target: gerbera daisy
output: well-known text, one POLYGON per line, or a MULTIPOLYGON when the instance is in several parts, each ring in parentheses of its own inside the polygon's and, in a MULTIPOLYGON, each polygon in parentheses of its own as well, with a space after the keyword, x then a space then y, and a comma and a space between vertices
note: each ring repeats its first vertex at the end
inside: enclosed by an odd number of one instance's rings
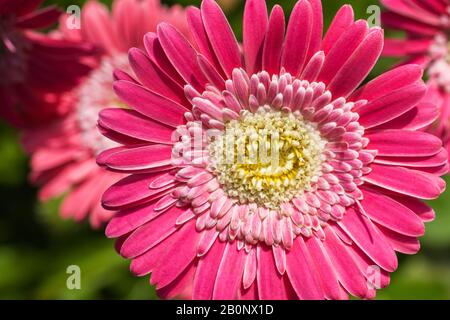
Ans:
POLYGON ((382 0, 383 5, 390 11, 383 13, 383 23, 386 27, 406 32, 406 39, 385 39, 384 56, 400 57, 407 63, 419 63, 426 69, 427 82, 429 99, 439 106, 440 115, 436 124, 428 129, 442 138, 445 147, 449 151, 450 143, 450 48, 449 44, 450 20, 450 2, 446 0, 435 0, 431 1, 425 0, 410 1, 400 0, 382 0))
POLYGON ((91 53, 91 48, 85 44, 74 43, 71 41, 59 39, 33 31, 49 27, 56 23, 61 12, 52 6, 37 10, 42 1, 38 0, 29 1, 1 0, 0 4, 0 93, 0 116, 16 126, 22 127, 34 125, 49 121, 56 115, 63 114, 67 109, 62 101, 61 93, 76 85, 80 77, 85 75, 90 69, 81 62, 81 58, 91 53))
POLYGON ((25 131, 23 138, 24 145, 31 155, 32 181, 41 186, 39 194, 41 201, 67 193, 61 208, 62 217, 71 217, 78 221, 88 217, 92 226, 97 228, 113 214, 100 206, 101 193, 122 175, 104 171, 95 164, 95 157, 101 151, 116 144, 101 135, 97 128, 98 113, 101 109, 114 106, 121 106, 112 89, 114 68, 127 68, 127 52, 130 47, 143 47, 142 42, 143 35, 149 31, 156 30, 157 23, 168 20, 181 28, 187 29, 187 22, 181 7, 167 8, 154 0, 114 0, 111 17, 106 6, 96 1, 90 1, 83 7, 81 19, 81 29, 68 29, 65 22, 61 23, 61 31, 64 38, 95 45, 102 54, 88 62, 93 68, 79 85, 66 95, 64 103, 71 110, 64 118, 58 119, 49 125, 25 131))
POLYGON ((424 234, 424 222, 434 219, 433 210, 419 200, 437 198, 446 186, 440 175, 447 171, 447 154, 438 138, 419 130, 436 119, 435 106, 420 102, 426 91, 419 65, 407 65, 386 73, 357 89, 379 58, 383 47, 383 31, 379 28, 369 28, 367 21, 354 21, 352 7, 345 6, 338 12, 323 40, 321 0, 301 0, 296 3, 285 32, 285 20, 282 8, 276 5, 268 18, 265 0, 246 1, 243 25, 242 50, 216 1, 204 0, 200 9, 188 8, 187 16, 194 43, 190 43, 171 25, 164 23, 159 25, 156 33, 148 33, 144 39, 146 52, 131 50, 129 62, 137 78, 121 73, 114 85, 115 92, 130 109, 107 108, 100 113, 99 127, 122 145, 100 153, 96 162, 110 170, 129 174, 105 191, 102 200, 104 208, 121 211, 107 224, 107 237, 118 238, 117 247, 122 256, 131 260, 131 271, 140 276, 152 273, 150 281, 164 299, 186 294, 195 299, 345 299, 349 294, 364 298, 374 298, 377 289, 389 284, 389 274, 397 268, 396 251, 412 255, 420 249, 417 237, 424 234))

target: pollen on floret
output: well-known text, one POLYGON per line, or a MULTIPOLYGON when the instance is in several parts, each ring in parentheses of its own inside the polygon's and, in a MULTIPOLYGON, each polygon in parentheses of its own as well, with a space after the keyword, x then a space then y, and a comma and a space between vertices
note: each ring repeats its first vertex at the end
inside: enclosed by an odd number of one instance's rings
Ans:
POLYGON ((242 203, 254 203, 272 209, 278 209, 281 203, 289 201, 294 197, 306 191, 310 191, 312 181, 316 183, 321 173, 319 169, 324 159, 323 152, 327 141, 321 137, 320 133, 313 124, 303 119, 299 112, 273 111, 268 104, 259 108, 255 114, 244 110, 239 119, 229 121, 220 135, 212 137, 213 141, 209 142, 210 164, 224 190, 230 197, 238 199, 242 203))

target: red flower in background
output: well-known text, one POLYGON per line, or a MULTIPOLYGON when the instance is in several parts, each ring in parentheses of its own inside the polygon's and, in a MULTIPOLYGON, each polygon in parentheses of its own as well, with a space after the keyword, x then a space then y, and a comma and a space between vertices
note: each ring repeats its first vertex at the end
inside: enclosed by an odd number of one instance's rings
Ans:
POLYGON ((140 276, 152 273, 151 280, 162 297, 187 296, 197 299, 345 299, 350 294, 365 298, 374 298, 377 289, 389 285, 389 274, 397 268, 396 251, 412 255, 419 250, 418 237, 424 234, 424 222, 434 219, 434 211, 419 200, 437 198, 446 186, 439 176, 448 171, 447 154, 438 138, 421 130, 437 118, 436 106, 421 101, 426 91, 419 65, 407 65, 393 70, 358 88, 377 61, 383 48, 383 30, 370 28, 365 21, 355 21, 351 7, 345 5, 339 12, 322 40, 322 9, 320 0, 299 0, 292 13, 285 33, 285 17, 281 7, 275 6, 268 18, 265 0, 247 0, 244 14, 243 45, 239 45, 223 13, 213 0, 204 0, 200 9, 189 7, 187 15, 193 42, 187 39, 170 24, 160 24, 156 32, 145 35, 145 50, 130 50, 129 61, 133 74, 118 72, 114 88, 118 96, 130 109, 112 108, 101 111, 99 125, 104 134, 121 144, 100 154, 96 161, 111 171, 129 175, 108 188, 103 197, 104 208, 120 211, 109 223, 106 231, 107 237, 118 238, 117 245, 120 255, 132 260, 131 271, 140 276), (277 162, 244 162, 262 150, 279 155, 277 162), (232 149, 223 149, 229 137, 232 149))
POLYGON ((65 95, 64 105, 69 108, 69 112, 62 118, 58 119, 52 124, 24 131, 23 142, 27 150, 31 155, 32 181, 41 186, 39 193, 40 200, 44 200, 67 193, 61 208, 62 217, 71 217, 78 221, 88 217, 92 226, 97 228, 113 214, 102 208, 100 202, 101 195, 108 186, 119 178, 121 174, 107 172, 96 165, 95 156, 101 151, 116 144, 101 135, 97 127, 98 112, 104 108, 116 106, 121 106, 112 89, 114 68, 121 68, 127 70, 127 52, 130 47, 143 47, 142 38, 145 33, 156 29, 156 25, 162 21, 170 21, 182 30, 188 28, 183 9, 178 6, 171 8, 164 7, 156 0, 115 0, 110 14, 106 6, 96 1, 90 1, 83 7, 81 17, 81 29, 67 29, 64 16, 60 28, 64 39, 94 45, 101 54, 87 61, 92 69, 88 75, 82 79, 81 83, 65 95))
POLYGON ((41 0, 0 0, 0 101, 0 116, 15 126, 22 127, 41 125, 66 112, 68 107, 64 103, 64 98, 61 94, 76 85, 81 77, 89 71, 88 67, 81 62, 81 58, 91 53, 91 47, 86 45, 36 32, 37 30, 49 27, 57 22, 60 12, 54 7, 37 9, 42 2, 41 0))
POLYGON ((428 92, 427 99, 438 106, 440 110, 440 115, 437 122, 428 130, 442 138, 445 147, 449 150, 450 144, 450 40, 450 2, 446 0, 419 0, 415 1, 395 0, 381 0, 382 4, 390 11, 383 13, 383 24, 387 27, 399 31, 404 31, 407 36, 403 39, 386 39, 383 55, 402 58, 405 63, 418 63, 426 69, 428 92))

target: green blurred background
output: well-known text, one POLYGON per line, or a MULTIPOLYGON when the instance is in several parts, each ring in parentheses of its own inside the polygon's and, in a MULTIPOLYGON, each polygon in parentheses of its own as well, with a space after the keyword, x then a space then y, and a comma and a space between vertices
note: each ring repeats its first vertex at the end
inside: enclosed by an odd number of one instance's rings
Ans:
MULTIPOLYGON (((154 290, 148 283, 148 277, 138 278, 131 275, 128 269, 129 263, 120 257, 113 248, 113 241, 105 238, 102 230, 92 231, 87 223, 77 224, 71 221, 62 221, 58 215, 59 198, 41 205, 36 198, 36 190, 27 183, 28 161, 18 142, 18 136, 4 124, 0 123, 0 299, 157 299, 154 290), (68 290, 66 284, 68 276, 66 270, 69 265, 78 265, 81 269, 81 290, 68 290)), ((438 200, 431 203, 438 214, 436 220, 428 224, 425 236, 421 239, 422 249, 417 255, 411 256, 399 255, 399 269, 391 275, 391 286, 378 292, 378 299, 450 299, 450 189, 438 200)), ((346 3, 351 3, 358 18, 368 18, 367 8, 378 2, 374 0, 323 0, 325 20, 328 25, 338 8, 346 3)), ((241 36, 243 0, 232 1, 223 0, 230 21, 239 38, 241 36)), ((370 76, 373 77, 391 66, 394 61, 382 59, 370 76)), ((279 2, 289 13, 295 3, 295 0, 269 0, 269 7, 279 2)), ((72 4, 81 4, 85 1, 65 0, 45 1, 49 4, 57 4, 64 8, 72 4)), ((168 4, 180 3, 184 5, 194 4, 198 5, 200 1, 190 0, 163 1, 168 4)), ((109 5, 111 1, 102 1, 109 5)))

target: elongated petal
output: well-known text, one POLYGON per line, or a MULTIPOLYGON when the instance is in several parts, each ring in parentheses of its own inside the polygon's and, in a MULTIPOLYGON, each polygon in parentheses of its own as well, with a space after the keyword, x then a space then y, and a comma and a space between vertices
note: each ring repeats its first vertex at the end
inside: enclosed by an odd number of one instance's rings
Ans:
POLYGON ((351 95, 350 99, 354 101, 364 99, 370 101, 375 100, 386 95, 386 94, 418 82, 422 78, 423 72, 422 68, 417 65, 410 64, 398 67, 384 73, 371 81, 362 87, 353 94, 351 95))
POLYGON ((103 127, 134 138, 151 142, 165 144, 171 144, 171 138, 173 131, 173 129, 158 122, 156 122, 142 116, 138 113, 132 110, 119 109, 116 108, 112 109, 105 109, 100 112, 99 117, 99 125, 103 126, 103 127))
POLYGON ((380 233, 373 225, 369 219, 353 209, 347 209, 346 213, 343 219, 338 223, 359 247, 364 252, 378 265, 387 271, 392 272, 397 268, 397 259, 394 250, 389 245, 380 233))
POLYGON ((436 137, 427 133, 417 131, 395 130, 385 130, 368 135, 370 142, 367 148, 377 150, 378 156, 392 156, 397 157, 401 156, 406 157, 422 157, 435 155, 442 149, 442 142, 436 137))
POLYGON ((202 89, 206 83, 206 79, 200 71, 197 62, 197 53, 187 40, 176 29, 170 25, 165 23, 158 24, 157 34, 161 45, 167 57, 171 62, 173 66, 184 80, 198 90, 202 89))
POLYGON ((213 299, 222 300, 229 300, 236 299, 239 289, 242 284, 242 277, 245 263, 247 256, 244 250, 238 251, 235 243, 228 243, 225 249, 218 271, 214 286, 213 299))
POLYGON ((375 100, 371 100, 368 104, 363 106, 358 112, 360 117, 359 123, 366 128, 370 128, 385 123, 402 115, 410 110, 419 103, 426 93, 426 87, 422 82, 404 87, 396 91, 392 91, 386 95, 375 100))
POLYGON ((340 285, 333 264, 330 260, 328 256, 324 251, 323 247, 319 244, 319 240, 315 237, 310 237, 304 241, 313 261, 315 267, 319 275, 324 294, 327 299, 341 299, 341 294, 340 285))
POLYGON ((419 217, 412 211, 408 208, 397 202, 391 198, 385 195, 365 189, 363 192, 364 198, 362 204, 364 211, 372 220, 381 225, 398 233, 408 236, 415 237, 422 236, 425 231, 423 223, 419 217))
POLYGON ((280 300, 288 298, 287 290, 285 287, 283 277, 278 273, 276 268, 275 263, 273 256, 272 251, 269 247, 263 246, 257 246, 258 268, 257 278, 258 288, 258 295, 261 300, 280 300))
POLYGON ((328 53, 326 53, 326 59, 320 75, 318 79, 328 85, 331 81, 353 53, 363 41, 368 32, 368 26, 366 21, 358 21, 346 28, 345 32, 341 35, 337 41, 328 53))
POLYGON ((263 70, 266 70, 270 74, 274 74, 279 73, 280 69, 280 62, 283 43, 284 39, 285 25, 285 19, 283 10, 280 6, 276 5, 273 8, 270 16, 268 28, 264 43, 263 54, 263 70))
POLYGON ((264 0, 248 0, 245 5, 243 27, 243 44, 246 68, 249 75, 261 71, 262 63, 262 56, 266 32, 268 25, 268 17, 266 4, 264 0))
POLYGON ((383 31, 380 29, 374 29, 369 33, 356 50, 355 50, 328 85, 328 89, 337 97, 346 97, 356 89, 370 72, 374 66, 381 54, 383 46, 383 31))
POLYGON ((200 259, 194 279, 193 288, 193 299, 198 300, 211 299, 212 297, 215 282, 217 273, 226 247, 226 243, 218 241, 216 241, 206 256, 200 259))
POLYGON ((130 82, 121 80, 114 83, 114 89, 117 95, 126 103, 131 106, 140 113, 152 119, 167 125, 175 127, 183 123, 184 121, 184 115, 187 110, 186 108, 178 104, 174 101, 168 99, 143 87, 130 82))
POLYGON ((386 123, 384 123, 374 128, 378 130, 389 129, 394 129, 417 130, 422 129, 432 124, 439 116, 439 108, 435 104, 429 103, 421 103, 406 113, 386 123))
POLYGON ((359 297, 365 297, 367 292, 367 285, 366 280, 358 268, 350 252, 351 248, 345 245, 335 234, 330 228, 325 228, 326 240, 322 243, 325 249, 327 254, 332 262, 340 282, 345 289, 352 294, 359 297))
POLYGON ((234 68, 238 68, 242 66, 240 50, 234 34, 225 16, 217 3, 212 0, 204 0, 201 6, 201 10, 204 26, 212 47, 213 48, 217 58, 227 76, 230 77, 234 68))
POLYGON ((442 179, 435 175, 419 171, 407 169, 406 168, 377 165, 373 164, 371 167, 372 171, 369 175, 363 178, 366 181, 374 185, 402 194, 423 199, 434 199, 438 197, 445 188, 445 183, 442 179))
POLYGON ((286 257, 287 261, 287 272, 292 285, 300 299, 313 300, 324 299, 324 293, 320 282, 319 275, 308 252, 307 248, 302 237, 297 237, 293 245, 292 249, 288 252, 286 257), (299 272, 300 269, 304 272, 299 272))
POLYGON ((172 246, 167 248, 167 250, 152 274, 151 281, 152 284, 156 284, 157 290, 168 285, 178 277, 194 259, 196 255, 196 248, 193 244, 197 242, 201 234, 195 230, 195 222, 193 221, 184 226, 170 237, 174 237, 177 239, 172 246), (174 254, 175 251, 178 254, 174 254))
POLYGON ((140 50, 136 48, 132 48, 129 52, 129 61, 134 73, 143 85, 152 91, 181 104, 185 102, 183 88, 169 77, 152 61, 140 50))
POLYGON ((115 208, 128 205, 150 197, 161 192, 161 189, 150 189, 149 186, 154 180, 161 176, 161 173, 150 173, 152 174, 132 175, 128 176, 120 180, 113 185, 103 194, 102 203, 106 208, 115 208))
POLYGON ((146 223, 134 231, 127 239, 122 246, 120 251, 121 255, 127 258, 132 258, 141 254, 150 249, 177 231, 176 220, 182 211, 174 206, 173 210, 169 210, 151 221, 146 223))
POLYGON ((297 2, 290 17, 289 23, 287 28, 281 61, 281 66, 294 76, 299 74, 303 69, 307 56, 310 45, 313 25, 313 13, 311 5, 308 1, 303 0, 297 2))
POLYGON ((138 170, 149 169, 166 166, 171 164, 172 147, 167 145, 149 145, 121 151, 111 155, 108 158, 105 162, 105 165, 113 169, 128 170, 138 170))
POLYGON ((338 40, 349 27, 353 24, 354 20, 354 15, 352 7, 349 5, 344 5, 336 14, 329 28, 328 29, 323 41, 322 46, 323 51, 327 54, 331 49, 337 42, 338 40))

